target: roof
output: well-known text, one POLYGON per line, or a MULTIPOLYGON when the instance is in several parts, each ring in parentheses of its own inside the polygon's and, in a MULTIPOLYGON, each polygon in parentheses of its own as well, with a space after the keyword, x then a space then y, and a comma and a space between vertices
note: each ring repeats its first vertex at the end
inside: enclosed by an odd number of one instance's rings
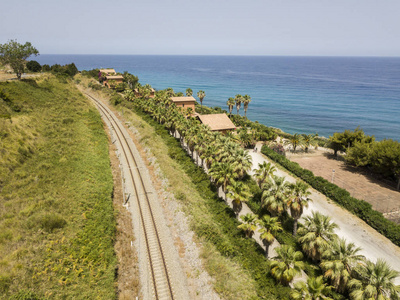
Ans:
POLYGON ((190 96, 191 97, 171 97, 172 102, 176 103, 183 102, 196 102, 196 99, 194 97, 190 96))
POLYGON ((228 130, 235 129, 236 127, 229 118, 226 114, 222 113, 223 114, 217 114, 197 115, 200 120, 204 125, 208 125, 211 129, 212 131, 221 130, 228 130))
POLYGON ((119 79, 123 79, 123 76, 121 75, 115 75, 111 76, 106 76, 106 79, 108 80, 112 79, 111 80, 119 79))
POLYGON ((112 73, 116 73, 115 69, 100 69, 100 72, 103 73, 111 74, 112 73))

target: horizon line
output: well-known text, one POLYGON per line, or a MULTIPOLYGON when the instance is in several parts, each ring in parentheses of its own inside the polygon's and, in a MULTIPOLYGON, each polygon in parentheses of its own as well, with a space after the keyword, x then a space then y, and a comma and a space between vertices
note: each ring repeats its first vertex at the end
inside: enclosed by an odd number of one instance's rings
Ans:
POLYGON ((247 54, 92 54, 84 53, 86 54, 68 53, 42 53, 41 55, 79 55, 108 56, 106 55, 115 56, 213 56, 236 57, 319 57, 334 58, 338 57, 347 58, 400 58, 400 55, 341 55, 273 55, 269 55, 253 54, 255 55, 247 54))

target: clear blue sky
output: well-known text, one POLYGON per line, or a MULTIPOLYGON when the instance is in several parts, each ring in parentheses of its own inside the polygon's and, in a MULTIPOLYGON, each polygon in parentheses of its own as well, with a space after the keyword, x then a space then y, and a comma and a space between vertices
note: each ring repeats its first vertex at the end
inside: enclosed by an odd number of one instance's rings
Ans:
POLYGON ((11 39, 17 39, 21 44, 28 40, 43 54, 164 54, 237 55, 289 55, 370 56, 400 56, 400 0, 203 0, 68 0, 0 0, 0 43, 4 43, 11 39))

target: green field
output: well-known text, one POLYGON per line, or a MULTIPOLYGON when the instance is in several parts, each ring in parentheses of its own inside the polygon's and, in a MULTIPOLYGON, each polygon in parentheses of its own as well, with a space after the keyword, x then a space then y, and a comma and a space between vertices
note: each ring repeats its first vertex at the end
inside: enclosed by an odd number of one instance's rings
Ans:
POLYGON ((113 247, 115 236, 115 218, 112 202, 113 183, 108 152, 108 141, 98 112, 77 90, 72 83, 64 78, 45 75, 39 79, 16 82, 0 82, 0 299, 116 299, 115 280, 117 262, 113 247))

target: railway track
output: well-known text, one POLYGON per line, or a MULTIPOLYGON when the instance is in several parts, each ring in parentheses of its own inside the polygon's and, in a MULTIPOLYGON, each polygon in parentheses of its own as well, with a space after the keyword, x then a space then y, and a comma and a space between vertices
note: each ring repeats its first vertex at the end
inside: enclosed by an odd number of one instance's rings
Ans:
POLYGON ((86 93, 87 97, 92 99, 105 119, 113 130, 116 138, 121 147, 120 152, 122 156, 120 159, 126 162, 129 174, 129 178, 124 178, 131 182, 134 192, 133 198, 137 201, 137 205, 140 216, 140 224, 147 253, 152 293, 154 299, 176 299, 172 286, 171 280, 158 228, 156 218, 153 213, 152 203, 149 198, 151 191, 148 187, 143 177, 141 168, 143 168, 138 162, 134 154, 128 133, 111 110, 98 100, 86 93))

